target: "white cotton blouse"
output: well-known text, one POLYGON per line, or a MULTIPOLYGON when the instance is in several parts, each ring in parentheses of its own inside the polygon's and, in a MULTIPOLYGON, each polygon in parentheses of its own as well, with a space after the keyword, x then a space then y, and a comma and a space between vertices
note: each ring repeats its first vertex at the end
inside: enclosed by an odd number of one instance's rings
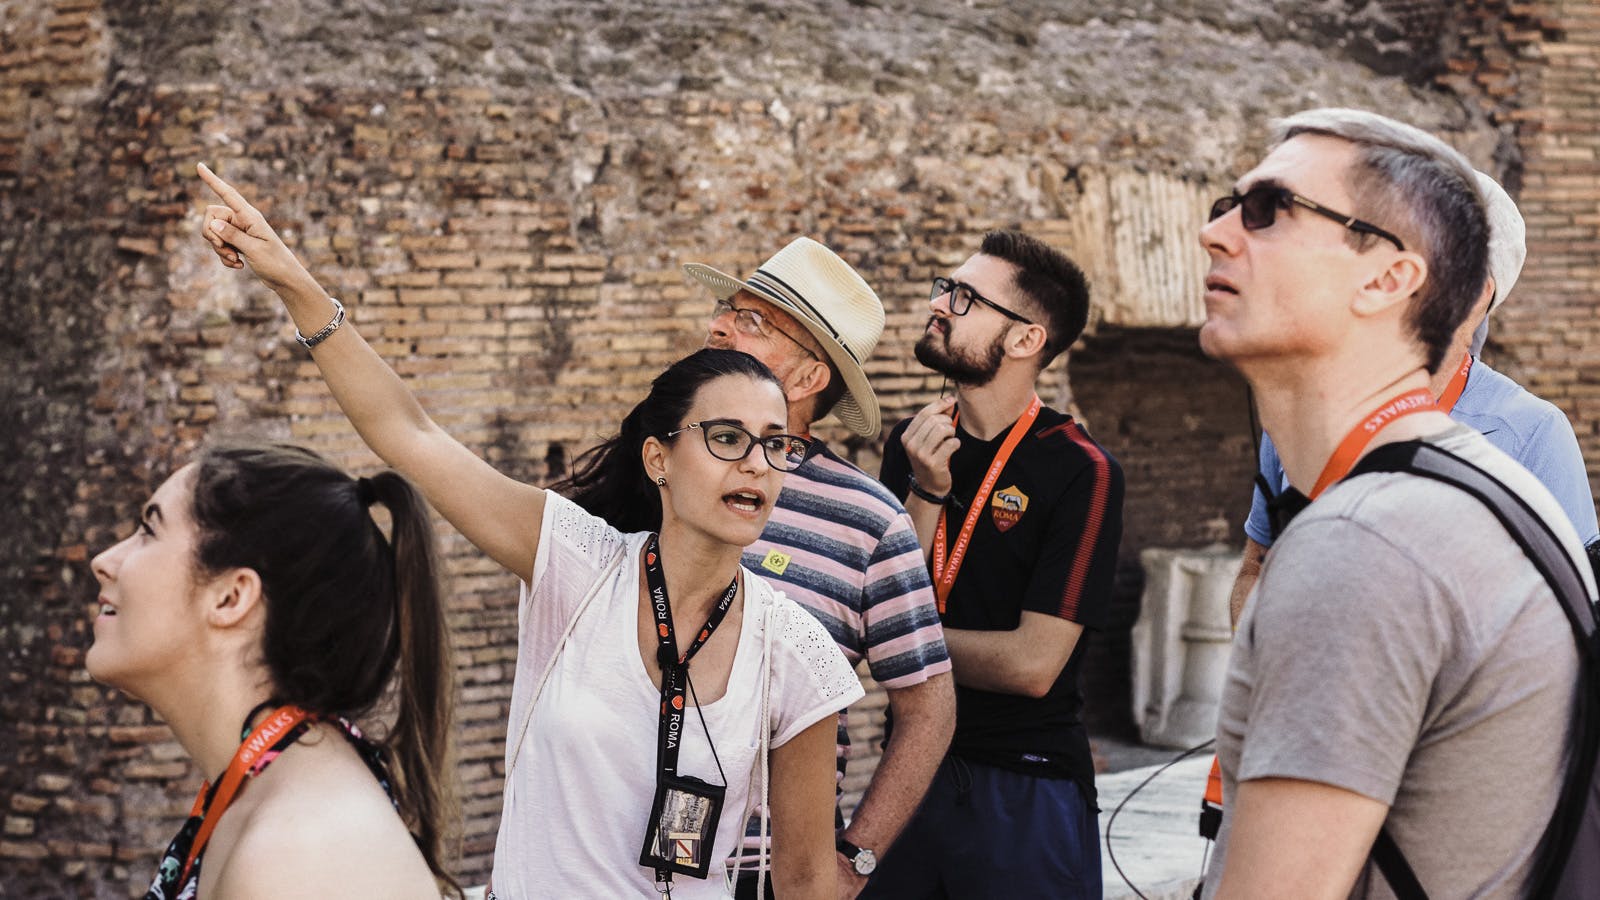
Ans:
MULTIPOLYGON (((548 493, 532 581, 522 586, 518 615, 519 647, 507 735, 507 781, 491 879, 501 900, 542 897, 657 898, 653 872, 637 863, 655 791, 660 694, 641 660, 637 640, 640 553, 648 534, 624 534, 559 495, 548 493), (605 579, 563 645, 560 641, 580 603, 601 578, 605 579), (555 664, 529 715, 538 680, 556 652, 555 664)), ((725 695, 701 708, 728 783, 708 879, 674 876, 674 899, 728 898, 725 857, 736 850, 750 810, 760 801, 759 728, 769 728, 770 746, 779 747, 811 725, 839 712, 864 694, 858 677, 819 622, 759 577, 741 567, 745 606, 738 646, 725 695), (763 648, 771 654, 768 723, 761 723, 763 648), (770 642, 763 632, 772 607, 770 642)), ((687 715, 678 772, 716 783, 720 780, 698 714, 687 715)))

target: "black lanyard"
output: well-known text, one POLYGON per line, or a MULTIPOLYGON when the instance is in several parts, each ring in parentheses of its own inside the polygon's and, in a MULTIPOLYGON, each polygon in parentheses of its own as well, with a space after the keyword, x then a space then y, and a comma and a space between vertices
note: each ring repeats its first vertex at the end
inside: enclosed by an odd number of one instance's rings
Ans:
POLYGON ((738 578, 733 578, 694 640, 682 655, 678 654, 667 593, 656 536, 652 535, 645 548, 645 569, 658 640, 658 659, 663 675, 661 689, 662 706, 658 738, 658 761, 662 772, 669 776, 676 775, 682 736, 683 713, 688 685, 688 668, 691 660, 725 618, 737 593, 738 578))
POLYGON ((658 766, 656 798, 640 862, 655 869, 657 890, 670 900, 673 871, 705 879, 726 781, 697 699, 695 704, 723 785, 718 788, 693 777, 678 777, 677 770, 683 736, 685 696, 694 690, 689 677, 689 663, 723 621, 737 593, 738 578, 732 579, 688 649, 679 655, 672 622, 669 599, 662 570, 657 536, 652 534, 645 547, 645 570, 658 641, 658 662, 662 671, 661 706, 658 734, 658 766), (695 819, 698 825, 690 832, 676 832, 662 826, 663 809, 669 798, 691 797, 698 813, 695 819), (669 858, 661 851, 660 833, 667 830, 670 845, 678 847, 680 838, 694 838, 682 851, 674 851, 669 858))

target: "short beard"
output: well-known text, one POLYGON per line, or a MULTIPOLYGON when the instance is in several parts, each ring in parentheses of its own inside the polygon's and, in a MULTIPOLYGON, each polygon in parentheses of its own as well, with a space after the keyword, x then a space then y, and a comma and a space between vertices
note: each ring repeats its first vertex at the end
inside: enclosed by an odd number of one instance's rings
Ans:
POLYGON ((959 351, 951 347, 949 341, 950 334, 948 330, 941 332, 926 332, 914 347, 914 356, 923 366, 946 377, 955 384, 970 387, 983 387, 992 381, 997 374, 1004 355, 1005 332, 996 335, 987 350, 975 353, 959 351))

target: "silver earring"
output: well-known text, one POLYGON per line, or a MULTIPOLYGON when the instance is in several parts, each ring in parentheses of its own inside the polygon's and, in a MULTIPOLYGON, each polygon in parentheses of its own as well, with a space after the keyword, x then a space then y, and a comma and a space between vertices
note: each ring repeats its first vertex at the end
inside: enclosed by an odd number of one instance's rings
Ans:
POLYGON ((666 480, 664 476, 658 476, 655 481, 658 486, 666 486, 666 480))

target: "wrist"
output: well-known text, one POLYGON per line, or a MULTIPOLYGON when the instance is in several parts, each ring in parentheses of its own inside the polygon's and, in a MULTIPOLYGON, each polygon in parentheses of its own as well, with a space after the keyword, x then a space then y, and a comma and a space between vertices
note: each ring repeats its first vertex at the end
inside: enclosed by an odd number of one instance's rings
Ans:
POLYGON ((934 505, 943 505, 949 502, 950 494, 948 487, 941 491, 933 489, 928 485, 921 482, 913 472, 908 477, 908 492, 934 505))
POLYGON ((287 304, 315 304, 326 301, 330 296, 326 289, 302 266, 297 266, 297 271, 291 273, 282 279, 272 281, 262 278, 287 304))
POLYGON ((336 298, 328 297, 333 310, 330 320, 319 330, 308 336, 302 333, 300 329, 295 330, 295 339, 309 352, 328 338, 343 325, 346 319, 346 311, 343 305, 336 298))
POLYGON ((838 853, 845 861, 848 867, 858 875, 863 877, 871 875, 876 868, 878 863, 877 857, 873 850, 855 845, 846 839, 841 831, 836 839, 836 849, 838 853))

